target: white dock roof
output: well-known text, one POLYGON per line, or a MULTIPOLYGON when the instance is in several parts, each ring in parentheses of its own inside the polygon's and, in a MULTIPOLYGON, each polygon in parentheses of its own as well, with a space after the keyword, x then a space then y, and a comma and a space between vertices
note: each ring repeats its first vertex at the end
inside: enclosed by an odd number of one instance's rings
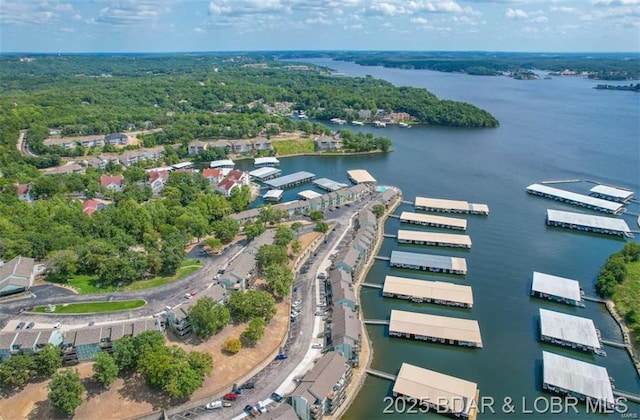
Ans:
POLYGON ((319 187, 332 191, 336 191, 338 190, 349 186, 348 184, 342 183, 326 178, 321 178, 314 181, 313 180, 313 184, 319 187))
POLYGON ((263 167, 256 169, 249 172, 249 176, 256 178, 262 178, 281 173, 281 170, 277 168, 269 167, 263 167))
POLYGON ((259 158, 255 158, 254 163, 255 166, 262 165, 269 165, 269 164, 273 165, 277 165, 280 163, 278 159, 274 157, 257 157, 259 158))
POLYGON ((533 272, 532 290, 536 292, 543 293, 580 302, 581 298, 580 285, 578 281, 570 279, 547 274, 539 272, 533 272))
POLYGON ((392 310, 390 318, 389 331, 407 334, 440 338, 447 340, 454 340, 475 343, 478 347, 482 347, 482 341, 478 322, 474 320, 433 315, 397 310, 392 310))
POLYGON ((304 199, 310 200, 311 199, 322 196, 322 194, 312 190, 305 190, 298 193, 298 196, 304 199))
POLYGON ((562 340, 566 342, 575 343, 598 349, 601 348, 594 323, 591 319, 585 318, 548 310, 542 308, 539 310, 540 316, 540 325, 541 335, 562 340))
POLYGON ((475 401, 478 392, 477 385, 478 384, 406 363, 403 363, 398 374, 392 392, 413 398, 418 401, 429 401, 433 403, 444 402, 444 407, 453 413, 465 414, 467 417, 472 418, 470 411, 475 410, 478 405, 475 401))
POLYGON ((611 404, 615 404, 611 383, 606 368, 549 352, 543 351, 543 383, 571 391, 611 404))
POLYGON ((399 251, 394 250, 391 254, 390 262, 393 263, 425 267, 425 266, 443 269, 450 269, 464 271, 466 274, 467 268, 465 258, 416 253, 399 251))
POLYGON ((438 216, 426 214, 409 212, 403 211, 400 216, 400 220, 403 221, 405 220, 410 221, 421 222, 433 224, 437 224, 456 227, 466 231, 467 224, 467 220, 465 219, 450 217, 438 216))
POLYGON ((426 299, 443 300, 462 303, 472 306, 473 302, 472 288, 469 286, 461 285, 445 282, 421 280, 392 276, 386 276, 383 289, 383 293, 389 293, 406 295, 426 299))
POLYGON ((436 232, 427 232, 408 230, 398 230, 397 237, 399 241, 403 240, 408 241, 417 241, 434 242, 471 247, 471 240, 470 236, 461 234, 452 234, 436 232))
POLYGON ((590 192, 604 195, 618 199, 624 200, 628 200, 629 198, 633 197, 633 192, 628 190, 612 187, 605 185, 597 185, 590 189, 590 192))
POLYGON ((228 159, 224 159, 226 160, 218 160, 210 162, 210 166, 211 168, 224 167, 234 167, 235 165, 233 161, 228 159))
POLYGON ((189 161, 183 161, 185 162, 180 162, 173 165, 171 166, 175 169, 182 169, 189 168, 194 166, 194 163, 189 161))
POLYGON ((489 209, 487 204, 480 204, 470 203, 466 201, 444 199, 423 197, 416 197, 414 204, 417 207, 421 207, 466 212, 472 211, 489 214, 489 209))
POLYGON ((300 183, 304 180, 310 180, 314 178, 315 174, 305 171, 301 171, 286 175, 263 182, 269 186, 273 188, 277 188, 288 185, 293 184, 300 183))
POLYGON ((556 197, 589 205, 593 207, 601 208, 613 212, 618 212, 623 206, 621 203, 616 203, 586 195, 560 189, 541 184, 533 184, 526 187, 527 191, 531 191, 556 197))
POLYGON ((284 192, 283 190, 278 189, 274 189, 266 192, 263 196, 264 199, 272 199, 279 200, 282 196, 284 192))
POLYGON ((347 171, 349 178, 353 180, 356 183, 375 183, 376 180, 368 171, 359 169, 357 170, 351 170, 347 171))
POLYGON ((547 211, 547 219, 552 222, 558 222, 599 229, 606 229, 608 230, 622 232, 626 234, 630 234, 630 228, 624 220, 616 218, 610 217, 593 215, 582 213, 564 211, 549 209, 547 211))

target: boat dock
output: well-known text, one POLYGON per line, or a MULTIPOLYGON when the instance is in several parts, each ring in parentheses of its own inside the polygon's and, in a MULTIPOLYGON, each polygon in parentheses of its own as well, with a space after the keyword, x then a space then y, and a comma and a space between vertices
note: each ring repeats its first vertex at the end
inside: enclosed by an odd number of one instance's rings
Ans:
POLYGON ((359 169, 357 170, 351 170, 347 171, 349 179, 355 184, 366 183, 375 183, 376 179, 366 170, 359 169))
POLYGON ((264 182, 268 187, 275 189, 281 189, 293 187, 310 181, 315 178, 315 174, 308 172, 304 171, 300 171, 291 174, 269 180, 264 182))
POLYGON ((331 192, 339 190, 345 188, 349 186, 348 184, 342 183, 326 178, 321 178, 314 181, 313 182, 314 185, 323 190, 331 192))
POLYGON ((387 379, 391 381, 395 381, 397 377, 396 375, 389 374, 381 371, 369 368, 366 368, 366 373, 380 378, 387 379))
POLYGON ((631 345, 626 343, 602 339, 601 342, 602 344, 617 348, 623 349, 627 349, 631 348, 631 345))
POLYGON ((471 249, 471 238, 467 235, 432 232, 426 232, 406 230, 398 230, 397 238, 398 243, 409 244, 449 247, 471 249))
POLYGON ((526 189, 527 193, 543 197, 552 199, 570 204, 587 208, 593 210, 615 214, 619 214, 624 209, 623 204, 617 203, 586 195, 576 193, 540 184, 531 184, 526 189))
POLYGON ((280 163, 278 159, 274 157, 259 157, 254 159, 254 166, 257 167, 267 167, 271 166, 271 167, 280 165, 280 163))
POLYGON ((633 237, 629 227, 624 220, 610 217, 599 216, 572 212, 548 209, 547 212, 547 225, 589 232, 607 234, 620 236, 633 237))
POLYGON ((551 275, 534 271, 531 291, 531 295, 537 297, 571 305, 576 306, 584 307, 583 299, 590 300, 582 295, 579 282, 575 280, 551 275))
POLYGON ((232 168, 236 165, 235 164, 232 160, 227 159, 223 160, 218 160, 210 162, 210 168, 232 168))
POLYGON ((298 197, 305 200, 310 200, 314 198, 320 197, 323 195, 313 190, 305 190, 298 193, 298 197))
POLYGON ((463 201, 444 199, 420 197, 416 197, 414 204, 415 209, 418 210, 451 213, 458 213, 478 215, 489 215, 489 207, 485 204, 476 204, 463 201))
POLYGON ((362 323, 369 325, 389 325, 390 321, 389 320, 373 319, 367 319, 362 321, 364 322, 362 323))
POLYGON ((275 202, 280 201, 284 193, 284 191, 279 189, 273 189, 268 191, 263 195, 263 199, 266 201, 275 202))
POLYGON ((546 342, 571 348, 584 351, 590 351, 599 355, 607 355, 603 351, 599 333, 591 319, 571 315, 544 309, 539 309, 540 323, 540 340, 546 342))
POLYGON ((439 216, 417 213, 407 212, 403 212, 399 217, 402 223, 406 223, 427 226, 465 231, 467 227, 467 220, 458 218, 439 216))
POLYGON ((252 180, 256 180, 262 182, 278 177, 282 172, 280 169, 271 167, 262 167, 249 172, 249 175, 252 180))
POLYGON ((634 198, 634 194, 632 191, 601 184, 597 185, 590 189, 590 195, 595 197, 622 203, 630 203, 634 198))
POLYGON ((362 282, 364 283, 360 283, 361 286, 366 287, 379 289, 383 289, 383 286, 379 284, 368 283, 362 282))
POLYGON ((430 303, 467 308, 473 308, 473 301, 472 288, 469 286, 461 285, 445 282, 421 280, 386 275, 383 288, 383 296, 407 300, 418 303, 430 303))
POLYGON ((391 254, 390 261, 390 265, 393 267, 410 269, 455 274, 466 275, 467 271, 466 259, 462 258, 427 254, 416 253, 397 251, 393 250, 391 254))
POLYGON ((482 341, 478 322, 474 320, 441 316, 397 310, 392 310, 389 323, 389 335, 395 337, 409 338, 436 343, 448 344, 476 348, 482 348, 482 341))

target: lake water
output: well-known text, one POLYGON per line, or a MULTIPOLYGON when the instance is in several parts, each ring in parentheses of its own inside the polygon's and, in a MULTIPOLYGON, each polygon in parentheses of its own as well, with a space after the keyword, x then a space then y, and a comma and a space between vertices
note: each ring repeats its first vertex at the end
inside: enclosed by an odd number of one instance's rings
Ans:
MULTIPOLYGON (((330 67, 349 76, 371 75, 399 85, 424 87, 442 98, 465 101, 488 110, 501 121, 498 129, 466 129, 427 127, 373 129, 366 126, 357 130, 391 136, 395 152, 384 155, 349 157, 311 157, 282 159, 283 174, 303 169, 341 182, 347 182, 346 169, 365 168, 380 182, 400 187, 410 202, 418 195, 489 204, 490 216, 468 216, 468 232, 473 242, 473 249, 465 252, 433 247, 398 245, 394 239, 385 239, 380 254, 388 256, 393 249, 466 257, 469 274, 464 278, 445 277, 447 281, 473 286, 474 309, 464 310, 383 298, 379 290, 362 288, 361 301, 365 319, 389 318, 391 308, 479 320, 484 349, 474 350, 389 337, 385 326, 368 326, 374 352, 372 367, 396 375, 403 361, 477 383, 481 395, 496 398, 496 413, 480 415, 484 417, 508 417, 500 411, 504 397, 512 397, 517 410, 510 418, 551 418, 559 415, 522 415, 522 397, 531 405, 536 397, 549 395, 541 391, 542 350, 546 350, 606 367, 618 389, 640 394, 640 382, 625 351, 606 346, 607 357, 591 356, 538 342, 538 309, 546 308, 593 319, 605 339, 622 340, 616 324, 601 305, 587 302, 586 308, 574 308, 530 298, 529 293, 533 270, 579 280, 586 294, 593 295, 596 276, 609 254, 622 248, 624 240, 545 226, 546 208, 587 211, 527 194, 524 187, 539 181, 568 179, 595 180, 640 192, 640 94, 592 89, 599 82, 576 78, 554 78, 550 80, 520 81, 504 77, 481 77, 416 70, 386 69, 321 59, 308 61, 330 67)), ((399 418, 401 414, 383 414, 384 397, 391 394, 392 382, 370 376, 345 418, 358 419, 399 418)), ((423 279, 437 279, 443 276, 392 269, 385 262, 377 261, 365 281, 381 284, 387 274, 423 279)), ((590 184, 561 184, 557 187, 585 193, 590 184)), ((395 234, 400 225, 397 219, 388 219, 385 232, 395 234)), ((309 184, 286 192, 285 199, 294 199, 297 192, 313 187, 309 184)), ((624 218, 632 229, 637 229, 636 218, 626 214, 624 218)), ((583 405, 579 412, 562 418, 586 417, 583 405)), ((630 204, 629 211, 640 213, 639 204, 630 204)), ((640 407, 632 404, 629 410, 640 413, 640 407)), ((402 205, 396 213, 413 207, 402 205)))

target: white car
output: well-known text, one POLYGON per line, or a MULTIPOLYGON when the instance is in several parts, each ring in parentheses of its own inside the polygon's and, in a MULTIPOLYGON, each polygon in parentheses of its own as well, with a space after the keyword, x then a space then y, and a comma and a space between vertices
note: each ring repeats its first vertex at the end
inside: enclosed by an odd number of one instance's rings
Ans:
POLYGON ((312 344, 311 348, 316 349, 321 349, 323 348, 323 344, 317 343, 313 343, 315 344, 312 344))
POLYGON ((222 401, 218 400, 217 401, 213 401, 205 405, 205 409, 209 410, 222 408, 223 406, 223 405, 222 401))
POLYGON ((53 327, 54 329, 58 329, 62 327, 60 326, 63 325, 59 322, 57 322, 53 327))

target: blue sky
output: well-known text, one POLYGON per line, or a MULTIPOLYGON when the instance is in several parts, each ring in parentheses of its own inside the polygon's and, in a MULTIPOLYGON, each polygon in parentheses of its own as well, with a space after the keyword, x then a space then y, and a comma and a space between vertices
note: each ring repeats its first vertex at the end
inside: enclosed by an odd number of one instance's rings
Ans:
POLYGON ((640 0, 282 0, 0 0, 0 52, 136 52, 318 49, 415 50, 559 51, 640 51, 640 0))

